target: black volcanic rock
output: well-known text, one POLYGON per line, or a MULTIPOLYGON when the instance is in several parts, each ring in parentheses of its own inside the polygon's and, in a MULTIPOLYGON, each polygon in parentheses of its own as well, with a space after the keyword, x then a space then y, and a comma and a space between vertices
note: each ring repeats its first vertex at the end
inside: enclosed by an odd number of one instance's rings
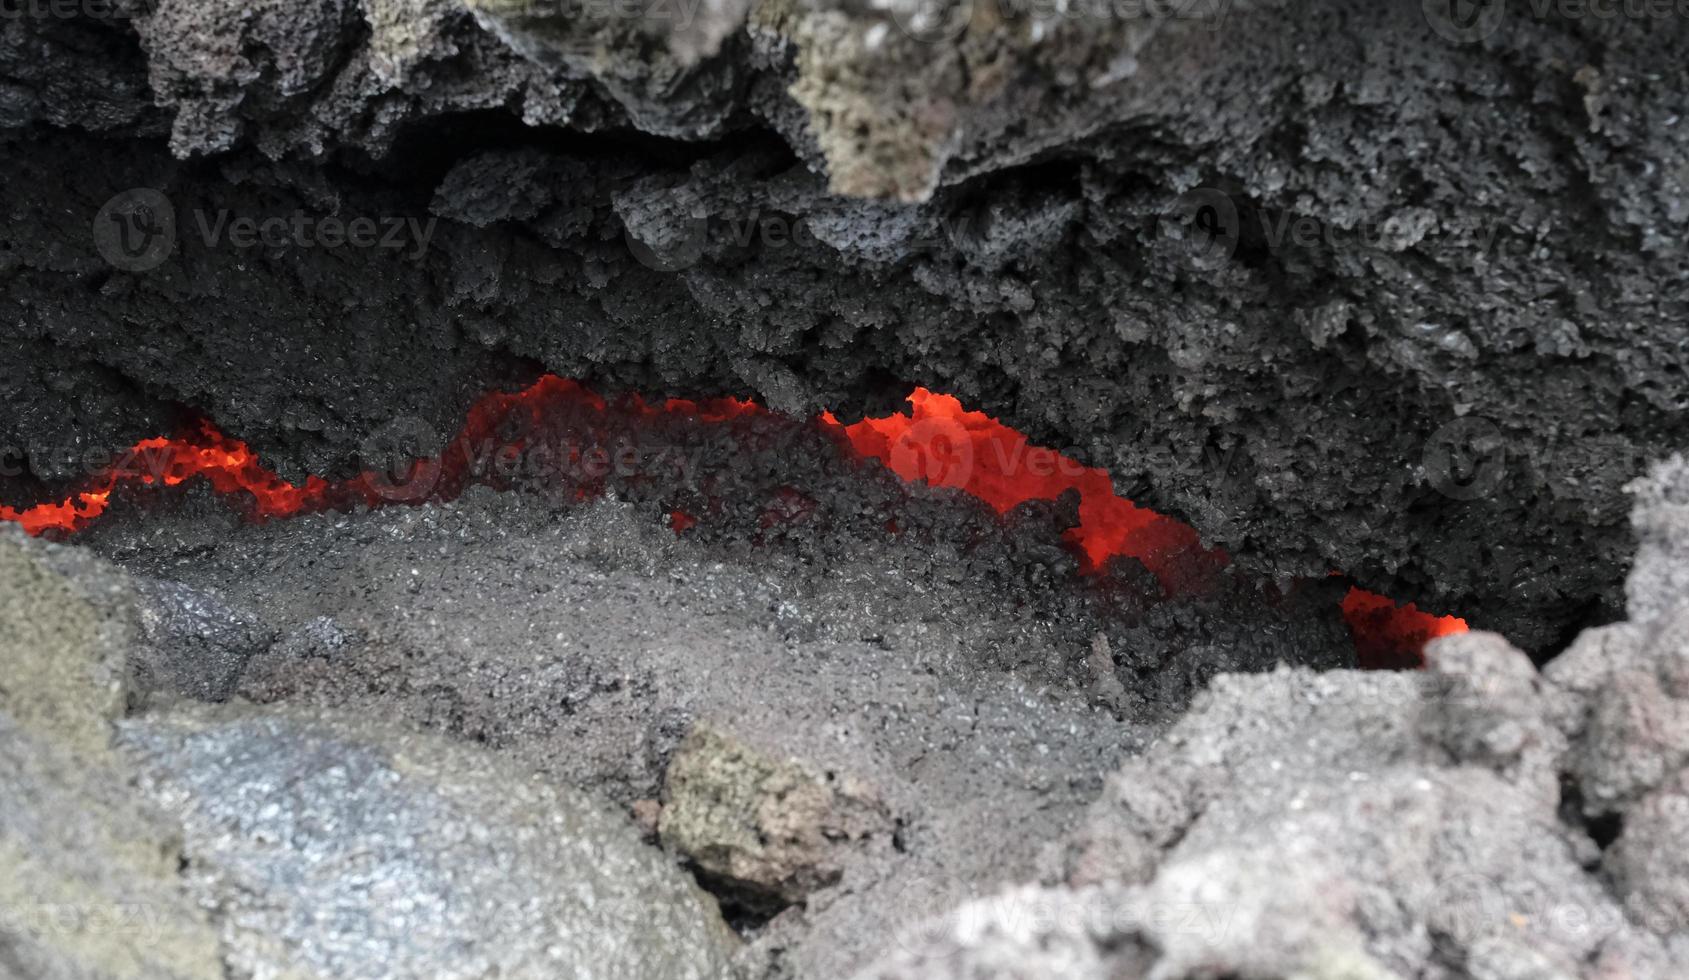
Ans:
POLYGON ((477 394, 542 368, 611 389, 752 395, 787 413, 882 411, 916 383, 945 391, 1111 473, 1134 500, 1188 520, 1247 567, 1281 577, 1347 571, 1368 587, 1500 630, 1528 650, 1552 647, 1575 625, 1615 610, 1627 546, 1621 485, 1684 439, 1689 141, 1682 19, 1565 17, 1512 8, 1465 31, 1425 4, 1328 1, 1217 7, 1224 16, 1153 17, 968 4, 972 19, 946 19, 943 8, 713 4, 688 25, 514 16, 500 3, 272 1, 241 17, 233 4, 163 3, 115 18, 0 20, 0 123, 9 173, 0 194, 1 442, 27 449, 34 478, 74 481, 59 449, 126 445, 187 410, 206 414, 291 476, 354 472, 368 436, 404 416, 450 434, 477 394), (113 260, 107 201, 133 187, 162 191, 176 226, 169 251, 113 260), (376 245, 330 246, 325 221, 365 218, 379 230, 376 245), (289 229, 243 248, 235 221, 276 219, 289 229))

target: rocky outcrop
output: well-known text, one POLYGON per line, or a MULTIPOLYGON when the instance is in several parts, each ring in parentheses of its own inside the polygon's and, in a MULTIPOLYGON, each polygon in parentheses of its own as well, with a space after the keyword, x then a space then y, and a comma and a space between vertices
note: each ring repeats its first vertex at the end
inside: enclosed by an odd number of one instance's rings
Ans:
MULTIPOLYGON (((6 19, 0 29, 0 114, 12 174, 1 194, 0 337, 13 352, 0 374, 8 497, 47 494, 87 473, 87 450, 110 453, 177 425, 183 405, 253 444, 291 477, 356 471, 362 445, 399 417, 422 418, 445 440, 477 395, 539 365, 613 389, 752 395, 791 413, 883 411, 917 383, 941 389, 1111 473, 1139 501, 1188 520, 1245 566, 1276 577, 1346 571, 1374 590, 1467 618, 1539 653, 1617 605, 1627 543, 1617 488, 1684 438, 1681 250, 1687 221, 1681 18, 1581 18, 1513 9, 1466 32, 1421 2, 1196 5, 1018 10, 998 3, 705 4, 668 20, 491 3, 277 0, 260 6, 165 2, 121 20, 6 19), (133 187, 161 190, 176 221, 169 246, 112 262, 92 228, 104 204, 133 187), (329 218, 377 222, 372 247, 323 244, 329 218), (286 225, 265 239, 229 232, 240 218, 286 225)), ((101 220, 109 240, 138 205, 126 197, 101 220)))
POLYGON ((1689 963, 1683 920, 1689 878, 1667 841, 1684 826, 1684 756, 1689 736, 1672 725, 1684 701, 1670 683, 1689 654, 1677 622, 1689 607, 1679 583, 1689 561, 1684 504, 1689 468, 1677 458, 1638 483, 1636 519, 1645 554, 1630 577, 1631 621, 1587 634, 1543 673, 1498 636, 1474 634, 1436 640, 1424 675, 1282 672, 1222 678, 1160 742, 1118 772, 1059 862, 1066 884, 1013 890, 960 907, 928 925, 862 977, 1301 976, 1310 977, 1659 977, 1679 975, 1689 963))

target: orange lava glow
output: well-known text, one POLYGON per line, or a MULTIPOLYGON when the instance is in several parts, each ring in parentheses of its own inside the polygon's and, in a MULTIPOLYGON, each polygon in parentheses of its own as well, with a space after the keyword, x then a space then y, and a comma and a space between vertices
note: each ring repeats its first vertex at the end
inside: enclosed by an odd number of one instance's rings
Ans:
MULTIPOLYGON (((310 476, 302 487, 291 484, 260 464, 256 453, 243 443, 222 434, 206 421, 196 431, 175 439, 153 438, 137 444, 97 478, 92 487, 65 500, 22 509, 0 506, 0 520, 18 523, 31 535, 78 531, 103 514, 119 486, 176 486, 203 476, 219 494, 248 494, 252 516, 260 520, 294 516, 304 513, 409 500, 395 493, 395 484, 403 485, 406 480, 366 473, 338 485, 310 476)), ((418 462, 417 469, 438 465, 442 471, 430 499, 451 499, 463 490, 475 448, 503 444, 497 435, 521 412, 536 420, 552 412, 580 411, 602 415, 609 408, 603 398, 572 381, 547 375, 519 393, 488 393, 470 411, 464 429, 440 460, 418 462)), ((666 413, 694 417, 704 422, 720 423, 761 408, 751 402, 726 397, 701 402, 673 398, 656 407, 633 394, 617 404, 644 418, 666 413)), ((689 527, 696 521, 679 514, 677 528, 689 527)))
MULTIPOLYGON (((1202 592, 1230 563, 1224 550, 1205 547, 1194 528, 1117 496, 1107 472, 1081 465, 1055 451, 1030 445, 1025 436, 982 413, 966 410, 956 398, 918 388, 909 398, 912 411, 841 426, 830 413, 821 422, 839 428, 859 456, 881 460, 903 479, 963 490, 1004 513, 1027 501, 1055 499, 1070 489, 1079 495, 1079 524, 1065 535, 1087 573, 1100 573, 1116 555, 1134 558, 1152 573, 1167 596, 1202 592)), ((176 486, 201 476, 220 494, 245 494, 253 519, 263 520, 316 511, 455 498, 469 482, 475 446, 500 445, 499 435, 526 413, 534 423, 557 412, 581 412, 585 421, 602 420, 609 408, 605 399, 573 382, 548 375, 520 393, 489 393, 472 408, 463 430, 438 460, 417 462, 412 473, 437 466, 426 496, 396 496, 393 478, 365 474, 337 485, 312 476, 296 487, 260 465, 255 452, 204 423, 185 437, 142 441, 86 489, 61 502, 19 509, 0 506, 0 519, 18 523, 32 535, 75 532, 102 514, 119 486, 176 486)), ((1433 638, 1467 630, 1464 620, 1429 614, 1354 587, 1342 604, 1363 667, 1417 667, 1423 645, 1433 638)), ((671 398, 659 406, 625 395, 615 406, 645 419, 666 413, 718 424, 763 409, 751 402, 723 397, 702 402, 671 398)), ((772 504, 764 523, 787 519, 812 504, 794 490, 772 504)), ((677 509, 669 515, 676 534, 696 526, 699 519, 677 509)))
POLYGON ((1398 605, 1388 598, 1353 586, 1343 600, 1342 609, 1356 646, 1357 658, 1363 666, 1379 669, 1415 668, 1423 665, 1422 651, 1426 643, 1438 637, 1467 632, 1469 628, 1465 620, 1457 617, 1436 615, 1420 611, 1414 603, 1398 605))
MULTIPOLYGON (((1083 466, 1051 450, 1030 446, 1024 435, 980 412, 965 410, 958 399, 919 388, 909 397, 910 413, 865 420, 843 428, 860 455, 881 459, 902 478, 966 491, 1004 512, 1026 501, 1053 499, 1071 488, 1080 494, 1079 525, 1066 533, 1088 573, 1100 572, 1115 555, 1135 558, 1156 577, 1167 596, 1200 591, 1230 560, 1222 549, 1204 547, 1194 527, 1139 506, 1117 495, 1107 471, 1083 466)), ((1414 604, 1399 606, 1389 599, 1354 586, 1342 603, 1361 666, 1376 668, 1419 667, 1424 644, 1435 637, 1468 631, 1464 619, 1421 612, 1414 604)), ((823 420, 837 425, 831 414, 823 420)))
POLYGON ((330 484, 312 476, 303 487, 296 487, 261 466, 256 455, 242 442, 226 437, 204 422, 197 431, 177 439, 154 438, 140 442, 97 479, 94 488, 79 493, 63 502, 43 504, 21 510, 0 506, 0 519, 20 523, 29 534, 39 535, 51 530, 73 532, 104 513, 114 490, 121 485, 176 486, 198 477, 205 477, 216 491, 226 494, 244 492, 250 495, 257 516, 264 518, 289 516, 321 506, 330 495, 330 484))
MULTIPOLYGON (((1154 574, 1168 596, 1194 591, 1230 562, 1224 550, 1204 548, 1195 528, 1137 505, 1115 494, 1107 472, 1085 467, 1051 449, 1031 446, 1025 436, 981 412, 965 410, 956 398, 919 388, 909 397, 912 413, 863 420, 844 429, 857 453, 880 459, 903 479, 964 490, 1004 512, 1030 500, 1053 500, 1069 489, 1079 493, 1079 525, 1066 533, 1087 572, 1100 572, 1115 555, 1135 558, 1154 574)), ((824 420, 837 424, 830 414, 824 420)))

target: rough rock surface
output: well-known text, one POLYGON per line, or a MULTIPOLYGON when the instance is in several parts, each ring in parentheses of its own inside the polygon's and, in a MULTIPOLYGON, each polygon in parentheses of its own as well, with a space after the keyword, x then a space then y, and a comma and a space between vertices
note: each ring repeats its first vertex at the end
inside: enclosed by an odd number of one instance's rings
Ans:
MULTIPOLYGON (((949 576, 953 529, 925 542, 803 531, 762 543, 677 538, 642 506, 606 501, 571 508, 532 494, 473 491, 454 504, 250 525, 194 492, 146 520, 105 524, 87 540, 125 564, 128 580, 76 551, 13 542, 12 552, 92 569, 99 587, 14 571, 42 563, 7 561, 19 595, 109 611, 94 622, 138 643, 143 605, 177 600, 129 579, 176 580, 239 622, 250 608, 273 643, 246 662, 236 693, 291 706, 151 706, 120 724, 121 754, 98 739, 121 708, 164 695, 88 685, 74 691, 93 707, 37 712, 41 735, 106 760, 97 786, 24 795, 79 814, 51 832, 84 836, 43 849, 52 880, 86 881, 77 861, 102 853, 114 825, 146 842, 181 825, 183 844, 147 843, 140 878, 180 910, 172 956, 216 938, 217 967, 241 973, 287 963, 335 976, 428 947, 427 975, 558 956, 541 898, 493 921, 514 931, 487 938, 467 896, 544 895, 568 906, 575 892, 522 877, 571 864, 578 837, 527 817, 580 814, 571 785, 602 794, 663 826, 650 801, 689 806, 685 784, 749 747, 792 805, 767 812, 753 794, 715 793, 710 802, 787 820, 808 812, 824 838, 832 808, 799 806, 816 782, 882 805, 886 819, 856 823, 824 848, 826 872, 754 912, 731 968, 751 977, 981 978, 1280 976, 1363 978, 1674 977, 1686 968, 1683 864, 1670 856, 1682 823, 1683 767, 1657 727, 1605 724, 1611 699, 1657 718, 1681 700, 1685 462, 1676 459, 1635 486, 1643 558, 1632 577, 1633 619, 1589 633, 1543 672, 1499 636, 1481 633, 1439 640, 1423 674, 1290 669, 1213 678, 1185 717, 1164 731, 1118 720, 1090 686, 1095 620, 1046 585, 1010 585, 1039 532, 984 523, 1006 539, 977 576, 949 576), (346 862, 429 900, 406 908, 406 926, 365 916, 364 892, 344 895, 346 862), (117 791, 135 764, 154 810, 117 791), (509 867, 492 858, 530 848, 546 857, 509 867), (1621 760, 1616 784, 1590 758, 1621 760), (469 812, 482 830, 457 837, 469 812)), ((20 752, 19 787, 65 784, 51 746, 17 743, 0 724, 0 752, 20 752)), ((631 860, 691 895, 625 818, 589 811, 631 860)), ((37 930, 21 948, 70 978, 78 961, 37 930)), ((689 935, 716 936, 716 926, 639 901, 635 930, 674 913, 689 935)), ((66 687, 48 682, 16 703, 47 705, 66 687)), ((139 975, 194 976, 189 964, 138 967, 139 975)), ((690 954, 726 957, 707 937, 690 954)), ((53 841, 26 818, 24 839, 53 841)), ((967 501, 930 502, 962 517, 967 501)), ((125 875, 101 857, 98 875, 125 875)))
POLYGON ((10 980, 220 980, 224 977, 216 927, 183 885, 177 870, 183 857, 178 826, 133 794, 119 769, 102 759, 77 755, 60 743, 23 728, 0 711, 0 892, 0 976, 10 980))
POLYGON ((13 527, 0 527, 0 618, 0 663, 6 664, 5 683, 0 685, 0 709, 21 728, 53 741, 79 756, 98 757, 107 745, 110 724, 125 708, 128 651, 136 645, 140 632, 130 582, 85 551, 53 548, 31 541, 13 527))
MULTIPOLYGON (((246 525, 220 501, 190 499, 140 520, 115 519, 84 539, 135 573, 219 591, 230 608, 255 608, 278 641, 249 660, 236 694, 254 701, 393 718, 512 757, 554 783, 582 787, 644 812, 681 776, 673 762, 688 733, 704 728, 831 787, 872 787, 873 806, 837 808, 854 840, 820 843, 827 823, 803 824, 797 807, 771 807, 769 827, 786 826, 796 838, 777 855, 760 848, 745 880, 774 884, 772 857, 806 869, 781 887, 748 887, 708 875, 705 861, 690 860, 735 916, 758 927, 741 959, 753 976, 841 977, 873 956, 893 927, 959 891, 975 894, 1036 873, 1042 846, 1072 829, 1110 771, 1153 730, 1136 717, 1171 714, 1170 694, 1124 670, 1136 693, 1124 721, 1092 695, 1086 659, 1096 630, 1114 630, 1121 661, 1131 663, 1130 635, 1070 586, 1032 570, 1037 554, 1056 554, 1037 525, 1006 530, 969 500, 912 501, 907 537, 807 523, 761 542, 679 538, 648 508, 608 500, 556 509, 535 495, 473 491, 454 504, 246 525)), ((1245 608, 1221 604, 1209 612, 1187 609, 1153 630, 1203 650, 1230 635, 1245 608)), ((686 851, 704 843, 705 828, 687 822, 685 792, 680 813, 667 813, 669 839, 686 851)), ((1174 657, 1164 670, 1200 679, 1197 658, 1174 657)), ((1265 645, 1250 652, 1273 661, 1283 648, 1265 645)), ((739 495, 753 516, 763 507, 739 495)))
POLYGON ((122 723, 118 746, 138 759, 143 790, 184 826, 189 887, 218 912, 227 964, 233 975, 587 978, 660 977, 675 980, 716 980, 726 974, 734 942, 710 900, 657 852, 645 847, 629 820, 582 793, 535 780, 481 748, 400 732, 375 721, 227 709, 140 718, 122 723))
POLYGON ((202 701, 222 701, 234 693, 247 663, 254 654, 269 647, 276 638, 264 632, 258 616, 250 610, 232 608, 214 592, 189 588, 174 582, 140 578, 135 580, 142 637, 129 649, 129 669, 134 676, 133 691, 139 694, 155 691, 202 701))
POLYGON ((172 428, 185 406, 249 441, 290 475, 354 471, 366 439, 402 416, 450 433, 475 395, 536 364, 609 387, 756 395, 785 412, 881 410, 916 382, 950 392, 1114 474, 1135 499, 1189 520, 1246 566, 1278 576, 1350 572, 1374 590, 1459 613, 1538 652, 1617 605, 1626 544, 1617 488, 1684 438, 1686 174, 1684 18, 1590 17, 1507 8, 1480 38, 1419 1, 1204 5, 1163 17, 1161 5, 825 4, 686 4, 687 22, 657 25, 592 9, 512 18, 505 4, 423 0, 271 0, 258 6, 182 1, 116 19, 7 18, 0 25, 0 117, 10 177, 0 192, 0 343, 0 442, 28 457, 5 493, 28 496, 84 474, 87 459, 172 428), (176 228, 168 250, 106 260, 118 232, 163 227, 126 205, 95 219, 114 194, 139 186, 163 191, 176 228), (388 247, 326 246, 322 218, 405 218, 388 247), (291 219, 281 239, 245 246, 224 219, 291 219))
MULTIPOLYGON (((180 604, 180 596, 137 584, 84 551, 45 546, 0 528, 0 650, 7 664, 0 690, 0 975, 8 980, 223 980, 230 977, 518 977, 724 977, 738 945, 709 899, 664 855, 642 843, 631 822, 591 795, 533 778, 530 769, 481 745, 420 735, 375 720, 240 706, 187 708, 162 705, 124 720, 125 707, 168 700, 175 679, 125 662, 155 656, 140 621, 180 604)), ((173 649, 177 664, 197 655, 217 666, 212 646, 196 638, 173 649)), ((227 615, 223 630, 239 629, 241 616, 226 606, 200 605, 203 618, 227 615)))
POLYGON ((960 907, 908 935, 906 945, 860 975, 867 978, 1307 976, 1311 977, 1668 977, 1689 969, 1689 874, 1670 840, 1684 828, 1683 752, 1689 735, 1656 723, 1681 708, 1681 694, 1622 682, 1625 675, 1674 676, 1689 651, 1674 625, 1689 606, 1679 583, 1689 557, 1685 504, 1689 467, 1676 458, 1637 483, 1636 521, 1648 555, 1631 575, 1631 621, 1589 634, 1541 675, 1519 651, 1489 633, 1445 638, 1432 644, 1429 670, 1416 676, 1294 671, 1220 678, 1169 733, 1113 776, 1087 823, 1053 864, 1067 884, 1013 890, 960 907), (1583 813, 1620 818, 1615 842, 1583 813), (1616 700, 1620 719, 1644 716, 1655 724, 1612 724, 1616 700))
POLYGON ((10 980, 210 980, 223 977, 215 929, 181 884, 179 831, 172 822, 130 793, 108 745, 111 725, 124 709, 125 651, 136 633, 126 580, 86 554, 47 548, 26 540, 13 529, 0 529, 0 744, 0 976, 10 980))
POLYGON ((585 505, 554 469, 516 466, 506 493, 477 486, 450 504, 307 516, 255 525, 203 484, 115 499, 113 514, 77 539, 141 579, 172 582, 256 623, 238 630, 275 638, 246 661, 236 697, 389 717, 514 756, 555 782, 595 790, 632 810, 721 896, 735 925, 754 931, 744 958, 753 974, 839 977, 869 960, 892 927, 952 898, 1034 875, 1044 845, 1070 831, 1111 770, 1219 670, 1263 670, 1279 662, 1330 667, 1354 662, 1337 606, 1344 584, 1326 577, 1285 594, 1240 570, 1219 570, 1207 591, 1168 600, 1135 563, 1087 580, 1058 536, 1073 502, 1027 505, 1005 516, 957 491, 906 485, 882 468, 840 456, 828 431, 756 412, 719 425, 665 411, 631 432, 595 411, 566 424, 518 431, 536 460, 542 447, 572 447, 585 455, 633 436, 632 454, 648 462, 590 484, 605 496, 585 505), (688 734, 706 730, 753 753, 758 785, 715 776, 706 756, 677 754, 688 734), (676 507, 700 516, 680 534, 669 524, 676 507), (679 478, 650 479, 655 460, 679 478))
POLYGON ((837 852, 859 841, 892 832, 891 817, 871 787, 856 784, 852 777, 808 772, 799 761, 772 756, 708 726, 697 726, 680 744, 666 769, 658 833, 664 845, 682 854, 722 887, 777 903, 776 908, 800 902, 819 889, 838 883, 843 874, 843 859, 837 852))

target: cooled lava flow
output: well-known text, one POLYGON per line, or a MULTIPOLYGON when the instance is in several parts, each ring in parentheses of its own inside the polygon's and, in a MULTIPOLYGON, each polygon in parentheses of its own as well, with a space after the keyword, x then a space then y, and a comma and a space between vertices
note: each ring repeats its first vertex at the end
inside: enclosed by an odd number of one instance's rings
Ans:
MULTIPOLYGON (((1136 559, 1155 576, 1168 596, 1199 590, 1230 562, 1224 550, 1204 547, 1194 528, 1117 496, 1106 471, 1085 467, 1053 450, 1030 445, 1023 435, 980 412, 968 411, 953 397, 918 389, 909 398, 912 411, 842 426, 828 413, 820 423, 839 428, 859 456, 879 459, 903 479, 964 490, 1003 512, 1027 501, 1053 499, 1070 489, 1079 493, 1079 524, 1065 535, 1087 573, 1100 573, 1116 555, 1136 559)), ((504 443, 499 434, 560 412, 588 430, 605 425, 610 408, 603 398, 571 381, 548 375, 520 393, 491 393, 473 407, 462 432, 437 459, 413 461, 407 474, 367 474, 335 485, 314 476, 296 487, 260 465, 254 452, 205 423, 182 437, 148 439, 130 450, 88 488, 63 501, 18 510, 0 505, 0 519, 20 523, 29 534, 74 533, 102 514, 119 485, 174 486, 202 476, 221 494, 249 494, 251 517, 262 520, 333 509, 456 498, 472 481, 483 479, 489 454, 523 448, 504 443)), ((1468 629, 1463 619, 1422 613, 1411 603, 1401 607, 1384 597, 1352 587, 1342 604, 1362 666, 1388 668, 1417 666, 1423 645, 1433 638, 1468 629)), ((646 419, 664 413, 716 424, 762 410, 753 403, 727 398, 698 402, 673 398, 658 406, 628 395, 615 408, 646 419)), ((697 518, 678 510, 671 512, 672 525, 678 534, 697 524, 697 518)), ((591 481, 577 485, 581 497, 594 493, 591 481)))

